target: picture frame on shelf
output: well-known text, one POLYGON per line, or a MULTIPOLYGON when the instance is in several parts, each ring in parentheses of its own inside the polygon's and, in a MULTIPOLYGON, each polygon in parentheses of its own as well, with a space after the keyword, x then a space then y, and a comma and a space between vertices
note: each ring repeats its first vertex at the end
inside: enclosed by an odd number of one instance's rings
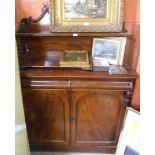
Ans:
POLYGON ((49 9, 50 7, 50 27, 52 32, 120 32, 122 31, 123 23, 123 0, 50 0, 49 9))
POLYGON ((110 37, 108 38, 94 38, 93 40, 92 53, 92 57, 93 59, 97 58, 101 58, 106 59, 109 63, 111 65, 122 65, 123 63, 124 56, 125 50, 127 39, 126 37, 110 37))

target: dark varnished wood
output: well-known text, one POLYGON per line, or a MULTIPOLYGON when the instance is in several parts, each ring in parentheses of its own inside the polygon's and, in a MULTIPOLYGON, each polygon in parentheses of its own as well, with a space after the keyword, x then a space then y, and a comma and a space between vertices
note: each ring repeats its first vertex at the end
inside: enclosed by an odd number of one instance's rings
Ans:
POLYGON ((124 104, 127 108, 128 107, 131 106, 132 92, 133 91, 127 91, 126 93, 125 91, 124 104))
POLYGON ((31 145, 31 151, 39 151, 44 152, 42 151, 48 152, 46 151, 64 152, 68 153, 69 152, 79 152, 94 153, 92 152, 97 153, 103 153, 114 154, 116 150, 115 145, 114 147, 102 146, 103 147, 99 146, 85 146, 83 147, 79 146, 75 146, 71 145, 69 146, 59 145, 61 144, 57 145, 52 145, 49 143, 50 144, 45 143, 47 144, 41 143, 43 144, 39 144, 31 145))
POLYGON ((28 134, 30 142, 30 144, 43 143, 60 144, 67 145, 69 142, 69 111, 68 98, 68 94, 67 90, 63 89, 59 90, 41 89, 28 89, 24 88, 23 90, 22 88, 25 113, 26 120, 27 124, 28 134))
POLYGON ((105 81, 97 80, 99 81, 83 80, 72 80, 68 81, 62 80, 51 80, 47 79, 44 81, 36 79, 32 79, 34 80, 22 80, 22 86, 26 88, 27 87, 50 88, 56 88, 60 89, 65 88, 69 88, 84 89, 88 89, 86 88, 92 89, 96 88, 97 89, 113 90, 132 91, 133 87, 133 83, 132 82, 128 82, 110 81, 105 81))
MULTIPOLYGON (((26 115, 26 120, 28 124, 29 131, 28 131, 31 147, 32 149, 37 150, 74 151, 91 152, 95 152, 114 153, 116 148, 119 135, 125 110, 126 102, 126 98, 130 102, 128 97, 126 95, 133 89, 131 84, 132 82, 107 81, 95 80, 95 79, 90 81, 86 80, 72 80, 74 79, 55 80, 51 78, 46 79, 46 77, 42 78, 26 77, 22 79, 23 94, 25 111, 26 115), (62 123, 60 128, 64 129, 64 124, 62 114, 62 102, 59 101, 62 100, 64 104, 69 107, 64 106, 64 112, 67 118, 68 122, 65 121, 65 125, 70 126, 64 131, 69 137, 67 142, 64 142, 64 137, 61 132, 61 141, 52 140, 51 134, 52 130, 50 124, 57 127, 57 121, 52 121, 51 117, 58 117, 62 123), (37 136, 46 133, 46 137, 44 136, 39 139, 35 139, 31 134, 38 128, 39 124, 45 125, 43 120, 45 114, 42 111, 52 114, 47 117, 48 122, 44 130, 36 130, 39 132, 37 136), (33 122, 31 115, 35 114, 38 119, 33 122), (54 97, 57 96, 60 100, 54 97), (53 110, 53 106, 55 107, 53 110), (39 114, 43 113, 43 115, 39 114)), ((55 135, 58 139, 57 135, 57 131, 54 131, 55 135)), ((128 81, 130 79, 125 79, 128 81)))
POLYGON ((72 129, 72 144, 74 145, 78 145, 82 147, 87 146, 107 146, 112 148, 114 147, 116 148, 119 135, 122 122, 122 119, 124 115, 125 109, 122 103, 123 101, 123 93, 118 91, 117 92, 113 91, 96 90, 86 90, 80 89, 74 90, 73 88, 72 93, 72 129))
MULTIPOLYGON (((18 43, 17 41, 18 47, 18 51, 20 51, 20 53, 23 53, 22 58, 22 62, 20 56, 21 67, 24 66, 35 66, 46 67, 46 62, 47 58, 49 60, 53 57, 50 55, 54 54, 53 55, 57 53, 59 58, 59 53, 64 51, 65 50, 84 50, 88 51, 91 56, 92 48, 93 38, 97 38, 94 36, 83 36, 79 37, 67 36, 58 36, 60 37, 55 36, 47 37, 48 36, 41 37, 43 36, 37 37, 30 37, 30 36, 26 38, 24 37, 17 37, 18 43)), ((127 44, 124 57, 124 61, 123 64, 128 67, 130 68, 131 64, 132 50, 132 39, 130 38, 128 38, 127 44)), ((50 64, 51 68, 53 65, 54 64, 50 64)), ((103 36, 99 36, 99 37, 103 37, 104 35, 103 36)))
POLYGON ((37 22, 31 18, 29 18, 25 31, 19 31, 16 34, 18 49, 22 89, 25 113, 27 126, 31 149, 36 150, 46 151, 50 150, 55 151, 66 151, 89 152, 115 153, 120 132, 125 112, 126 106, 130 106, 134 84, 138 74, 131 70, 132 44, 132 34, 127 32, 115 33, 78 33, 78 36, 73 37, 73 33, 51 33, 49 29, 49 24, 45 25, 41 25, 39 21, 37 22), (86 71, 74 68, 70 69, 60 68, 59 63, 60 58, 64 50, 87 50, 91 56, 93 39, 99 37, 127 37, 127 45, 126 47, 123 65, 128 70, 128 74, 120 75, 111 75, 107 72, 100 72, 86 71))
POLYGON ((46 88, 61 89, 68 89, 69 87, 69 82, 65 80, 60 80, 62 81, 58 80, 45 80, 47 79, 43 80, 45 79, 41 80, 35 79, 31 80, 29 79, 26 79, 22 80, 22 87, 25 88, 34 88, 32 87, 37 88, 46 88))
MULTIPOLYGON (((35 80, 31 82, 27 82, 27 80, 22 80, 23 93, 25 113, 26 115, 26 121, 28 125, 28 131, 30 143, 33 149, 50 150, 77 151, 95 152, 114 153, 116 148, 118 137, 120 130, 124 114, 125 107, 124 106, 124 95, 123 84, 122 86, 122 90, 118 90, 112 91, 107 89, 107 90, 102 89, 98 89, 98 84, 101 84, 103 82, 96 82, 97 85, 93 85, 94 89, 89 89, 91 82, 85 84, 85 89, 77 89, 78 81, 59 81, 59 85, 57 80, 47 81, 43 80, 35 80), (78 136, 84 138, 86 135, 86 140, 78 142, 74 138, 78 136), (69 136, 66 141, 64 139, 65 135, 69 136), (68 126, 64 130, 64 124, 68 126), (78 131, 74 130, 79 127, 78 131), (70 91, 65 90, 68 88, 70 91), (77 123, 80 124, 76 127, 77 123), (113 126, 112 130, 109 129, 113 126), (61 124, 56 124, 59 122, 61 124), (71 135, 69 134, 71 130, 71 135), (58 132, 62 131, 62 133, 58 132), (107 137, 103 136, 107 135, 107 137), (91 133, 93 136, 92 138, 91 133), (65 145, 70 144, 72 145, 65 145)), ((131 90, 130 86, 128 89, 131 90)))
MULTIPOLYGON (((37 23, 27 22, 30 24, 26 27, 27 31, 23 33, 19 33, 20 31, 16 33, 16 37, 18 41, 17 43, 18 47, 18 51, 21 51, 19 52, 24 54, 20 57, 22 57, 22 62, 20 58, 21 65, 19 66, 37 66, 46 67, 45 62, 46 61, 45 56, 47 57, 47 53, 51 52, 69 50, 87 50, 90 54, 91 55, 92 48, 93 38, 114 37, 128 37, 127 44, 124 59, 124 65, 128 67, 131 67, 131 61, 130 61, 133 54, 132 51, 132 43, 133 45, 132 38, 132 34, 127 32, 113 33, 81 33, 83 32, 78 33, 74 32, 79 36, 73 37, 73 33, 68 32, 66 33, 51 33, 49 27, 49 23, 46 25, 41 25, 41 23, 37 23), (40 64, 39 62, 35 60, 39 60, 40 64)), ((53 66, 53 64, 50 65, 53 66)))
POLYGON ((44 32, 39 32, 35 33, 33 32, 21 33, 17 32, 16 35, 18 37, 61 37, 65 36, 66 37, 71 37, 75 34, 79 35, 76 37, 127 37, 131 38, 132 36, 132 34, 127 32, 110 33, 105 33, 99 32, 101 33, 97 32, 99 33, 89 33, 85 32, 85 33, 80 32, 76 33, 75 31, 75 33, 67 32, 57 33, 59 32, 52 33, 48 32, 50 31, 47 27, 45 31, 44 29, 44 32))
POLYGON ((126 82, 120 81, 122 82, 114 81, 102 81, 98 80, 100 81, 83 80, 75 80, 77 81, 73 81, 69 82, 71 83, 71 88, 74 87, 72 88, 81 89, 92 89, 97 88, 95 89, 114 90, 131 90, 133 89, 133 85, 132 82, 126 82))
POLYGON ((28 77, 28 79, 60 79, 58 80, 63 79, 70 80, 74 79, 77 80, 98 80, 119 81, 123 82, 124 81, 130 81, 134 82, 138 76, 137 76, 136 72, 129 70, 128 69, 128 74, 114 75, 109 75, 109 73, 107 72, 99 72, 87 71, 77 70, 69 69, 71 70, 65 69, 66 70, 61 69, 51 70, 52 69, 47 70, 41 69, 32 69, 28 70, 21 70, 20 74, 22 78, 28 77))
MULTIPOLYGON (((31 68, 35 67, 33 68, 42 68, 46 67, 45 68, 49 67, 51 68, 60 67, 60 66, 59 62, 61 57, 63 53, 62 51, 47 51, 45 52, 29 52, 24 55, 20 62, 21 69, 22 68, 31 67, 31 68)), ((37 49, 36 51, 38 51, 37 49)))

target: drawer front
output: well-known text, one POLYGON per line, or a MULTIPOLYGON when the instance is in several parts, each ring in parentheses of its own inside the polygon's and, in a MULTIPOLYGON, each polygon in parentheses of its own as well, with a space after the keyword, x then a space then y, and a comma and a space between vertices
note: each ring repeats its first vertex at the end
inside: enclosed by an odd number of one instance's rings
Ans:
POLYGON ((77 88, 82 89, 97 89, 95 88, 100 89, 115 90, 132 90, 133 88, 133 83, 131 82, 126 82, 110 81, 86 81, 82 80, 84 81, 80 80, 82 81, 71 81, 71 88, 73 88, 77 89, 75 88, 79 89, 77 88))
POLYGON ((51 88, 55 89, 54 88, 56 89, 69 88, 69 81, 61 80, 26 80, 28 79, 24 80, 26 79, 22 80, 22 87, 24 88, 28 87, 41 88, 51 88))
POLYGON ((66 88, 83 89, 97 89, 114 90, 124 90, 124 91, 128 90, 132 90, 133 88, 133 82, 129 81, 122 81, 124 82, 116 81, 104 81, 84 80, 51 80, 47 79, 49 80, 44 79, 46 80, 41 79, 37 80, 29 79, 22 79, 22 87, 27 87, 44 88, 54 88, 59 89, 66 88))

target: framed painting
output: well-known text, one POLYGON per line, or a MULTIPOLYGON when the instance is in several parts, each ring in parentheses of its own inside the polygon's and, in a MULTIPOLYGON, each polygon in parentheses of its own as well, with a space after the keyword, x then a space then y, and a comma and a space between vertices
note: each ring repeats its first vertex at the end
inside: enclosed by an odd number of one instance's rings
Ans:
POLYGON ((50 0, 50 11, 51 31, 54 32, 118 32, 122 31, 123 19, 123 0, 50 0))
POLYGON ((92 54, 92 58, 102 58, 106 59, 109 63, 109 64, 114 65, 122 65, 123 63, 123 61, 125 49, 127 38, 125 37, 111 37, 107 38, 94 38, 93 41, 92 54))
POLYGON ((140 155, 141 141, 141 133, 140 114, 139 112, 131 108, 127 107, 127 110, 125 116, 124 121, 120 135, 117 148, 116 151, 116 155, 140 155))

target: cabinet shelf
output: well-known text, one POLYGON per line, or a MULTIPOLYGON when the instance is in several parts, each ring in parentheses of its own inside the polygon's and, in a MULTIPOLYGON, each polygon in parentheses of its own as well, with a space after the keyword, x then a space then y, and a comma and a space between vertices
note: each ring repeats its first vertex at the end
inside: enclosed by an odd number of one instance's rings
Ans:
POLYGON ((90 70, 92 69, 91 65, 91 61, 90 64, 90 68, 84 69, 83 69, 79 67, 62 67, 60 64, 61 57, 63 56, 64 51, 43 51, 39 52, 39 55, 38 53, 33 51, 28 53, 20 59, 20 68, 23 69, 27 70, 34 69, 42 69, 46 70, 53 69, 65 69, 74 70, 72 69, 81 70, 90 70))
POLYGON ((117 33, 75 33, 77 32, 73 33, 55 33, 45 32, 33 33, 29 32, 31 33, 27 32, 29 33, 16 33, 16 36, 19 37, 70 37, 74 36, 79 37, 127 37, 131 38, 132 36, 132 34, 127 32, 117 33))
POLYGON ((43 52, 39 52, 39 54, 36 52, 30 52, 24 56, 22 58, 20 62, 20 68, 39 68, 60 67, 59 64, 60 59, 63 53, 62 51, 41 51, 43 52))

